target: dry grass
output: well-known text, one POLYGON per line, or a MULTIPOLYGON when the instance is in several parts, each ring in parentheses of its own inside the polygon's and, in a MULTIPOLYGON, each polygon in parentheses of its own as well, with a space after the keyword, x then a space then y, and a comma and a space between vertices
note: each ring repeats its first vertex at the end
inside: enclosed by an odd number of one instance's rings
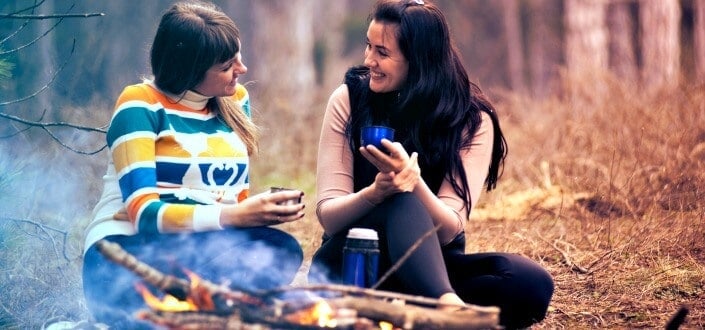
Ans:
POLYGON ((539 261, 554 277, 556 289, 547 320, 534 328, 662 328, 681 305, 690 309, 684 328, 695 329, 705 327, 705 163, 703 149, 705 142, 705 89, 702 85, 667 91, 649 96, 628 90, 616 82, 608 82, 605 94, 599 96, 573 91, 569 97, 537 103, 514 98, 501 104, 511 155, 499 189, 485 196, 474 213, 468 229, 469 252, 494 250, 520 253, 539 261))
POLYGON ((699 85, 645 95, 609 81, 606 94, 593 98, 587 93, 541 103, 513 100, 502 105, 509 118, 505 123, 511 156, 504 180, 499 190, 487 196, 478 208, 469 230, 470 251, 497 250, 517 252, 538 260, 554 275, 556 290, 547 320, 535 328, 662 328, 681 305, 691 309, 684 328, 705 328, 705 163, 703 148, 705 141, 705 89, 699 85))

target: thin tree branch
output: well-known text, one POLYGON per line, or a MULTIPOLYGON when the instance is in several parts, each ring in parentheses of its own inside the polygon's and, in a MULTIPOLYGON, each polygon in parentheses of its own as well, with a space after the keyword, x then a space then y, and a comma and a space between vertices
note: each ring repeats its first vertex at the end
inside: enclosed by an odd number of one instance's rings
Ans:
POLYGON ((35 9, 41 6, 45 1, 46 0, 42 0, 37 3, 35 0, 35 4, 29 7, 22 9, 19 10, 13 13, 14 14, 18 14, 20 13, 29 11, 34 12, 34 8, 35 9))
MULTIPOLYGON (((91 155, 99 153, 107 147, 107 143, 97 149, 92 151, 83 151, 75 148, 65 143, 47 127, 66 127, 84 131, 107 134, 106 126, 96 128, 96 127, 85 126, 64 122, 47 122, 31 121, 15 116, 0 112, 0 118, 4 118, 21 123, 30 127, 37 127, 43 130, 57 143, 75 153, 86 155, 91 155)), ((22 131, 18 131, 9 135, 9 136, 13 136, 22 131)))
POLYGON ((47 133, 51 138, 62 146, 68 149, 73 152, 80 154, 87 155, 93 155, 98 153, 105 149, 107 146, 107 144, 104 144, 99 148, 95 150, 91 151, 82 151, 70 146, 65 143, 58 137, 52 132, 45 127, 42 127, 43 130, 47 132, 47 133))
POLYGON ((0 117, 4 118, 24 124, 29 126, 46 128, 47 127, 67 127, 90 132, 107 133, 105 126, 101 127, 96 127, 84 126, 70 123, 66 122, 46 122, 32 121, 28 120, 12 115, 0 112, 0 117))
MULTIPOLYGON (((5 55, 13 53, 21 50, 34 44, 39 40, 46 36, 47 35, 57 27, 62 21, 63 20, 59 20, 42 34, 36 38, 23 45, 19 46, 7 51, 0 52, 0 55, 5 55)), ((25 22, 24 26, 28 22, 25 22)))
POLYGON ((10 101, 0 102, 0 107, 22 102, 32 98, 49 88, 49 86, 56 78, 66 65, 74 53, 75 49, 76 40, 74 38, 69 56, 66 59, 60 66, 47 83, 39 89, 33 93, 24 97, 10 101))
POLYGON ((28 26, 29 20, 27 20, 14 31, 0 41, 0 45, 4 44, 6 42, 13 37, 23 30, 24 28, 28 26))
MULTIPOLYGON (((4 55, 19 51, 19 50, 23 49, 32 45, 55 29, 63 20, 61 17, 57 22, 42 34, 36 38, 25 44, 5 52, 0 52, 0 55, 4 55)), ((67 10, 67 12, 71 11, 76 4, 72 4, 67 10)), ((11 15, 16 16, 16 14, 0 14, 0 18, 2 18, 2 15, 11 15)), ((19 15, 22 16, 36 16, 34 15, 19 15)), ((25 24, 27 24, 28 20, 25 24)), ((75 44, 75 39, 74 42, 75 44)))
MULTIPOLYGON (((43 239, 48 239, 51 243, 55 253, 58 255, 62 255, 66 261, 71 261, 71 259, 68 255, 67 248, 67 243, 69 234, 67 231, 52 227, 33 220, 21 219, 2 216, 1 218, 17 223, 18 225, 23 223, 32 225, 36 227, 42 235, 36 237, 43 239), (59 252, 57 245, 59 244, 54 237, 50 232, 54 232, 58 234, 62 238, 61 247, 62 252, 59 252)), ((35 236, 33 235, 35 234, 29 233, 27 234, 35 236)))
MULTIPOLYGON (((16 35, 26 27, 30 21, 31 20, 26 20, 24 23, 13 32, 6 37, 0 41, 0 45, 4 44, 6 41, 10 39, 16 35)), ((35 2, 35 5, 22 9, 12 14, 17 14, 23 12, 29 11, 34 12, 34 9, 40 7, 45 1, 46 0, 42 0, 38 3, 35 2)))
POLYGON ((85 18, 99 16, 105 16, 105 13, 83 13, 81 14, 60 14, 38 15, 33 15, 11 14, 0 14, 0 19, 20 19, 39 20, 49 19, 80 18, 85 18))

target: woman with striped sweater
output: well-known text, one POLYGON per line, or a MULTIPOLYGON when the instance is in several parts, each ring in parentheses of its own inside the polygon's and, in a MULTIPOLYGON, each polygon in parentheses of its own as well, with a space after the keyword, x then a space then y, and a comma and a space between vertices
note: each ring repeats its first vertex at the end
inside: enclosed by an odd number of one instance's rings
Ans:
POLYGON ((102 239, 116 242, 139 259, 165 273, 182 276, 185 269, 209 280, 245 290, 267 288, 287 284, 293 279, 304 257, 299 244, 290 234, 268 226, 298 220, 303 217, 302 192, 296 190, 250 195, 249 158, 257 149, 257 128, 250 119, 250 105, 247 91, 237 79, 248 71, 241 58, 239 32, 234 22, 211 3, 189 1, 174 4, 162 17, 151 48, 152 80, 126 87, 118 98, 107 135, 110 159, 102 196, 94 211, 94 219, 86 231, 83 277, 85 295, 89 309, 97 321, 119 328, 149 326, 134 320, 133 312, 147 307, 133 286, 139 279, 127 270, 105 259, 94 244, 102 239), (281 203, 289 200, 299 200, 293 203, 281 203))

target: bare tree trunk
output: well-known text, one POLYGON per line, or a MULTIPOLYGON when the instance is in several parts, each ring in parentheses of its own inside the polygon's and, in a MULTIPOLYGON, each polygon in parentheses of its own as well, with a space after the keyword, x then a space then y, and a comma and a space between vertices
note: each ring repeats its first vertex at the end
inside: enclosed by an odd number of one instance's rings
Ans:
POLYGON ((510 88, 514 91, 521 93, 526 92, 526 85, 524 79, 524 70, 523 59, 524 55, 521 32, 521 17, 519 14, 519 4, 514 0, 502 0, 504 29, 505 31, 507 46, 507 54, 508 80, 510 84, 510 88))
POLYGON ((596 72, 601 72, 607 69, 608 62, 607 31, 605 21, 605 7, 604 3, 600 1, 582 0, 566 0, 564 12, 565 28, 566 32, 565 41, 566 62, 567 68, 571 73, 584 74, 596 72))
POLYGON ((252 3, 254 20, 257 24, 255 29, 250 32, 254 35, 252 48, 259 50, 255 58, 249 59, 252 67, 251 71, 255 80, 263 82, 257 88, 267 92, 273 101, 281 103, 281 110, 290 113, 305 111, 309 102, 306 94, 300 91, 311 90, 314 84, 314 72, 312 60, 312 54, 314 42, 313 35, 313 1, 307 0, 272 0, 270 1, 257 1, 252 3))
POLYGON ((641 32, 641 47, 643 58, 642 78, 645 87, 649 89, 656 89, 672 87, 679 83, 680 75, 679 69, 680 65, 680 57, 679 31, 681 11, 679 0, 661 0, 657 1, 639 1, 640 28, 641 32))
MULTIPOLYGON (((345 67, 352 65, 345 60, 344 48, 344 36, 343 32, 345 21, 349 8, 349 0, 337 0, 335 1, 323 1, 317 2, 316 12, 326 14, 317 16, 317 21, 314 25, 314 33, 316 37, 314 52, 314 56, 316 63, 317 82, 326 92, 330 91, 335 87, 341 83, 345 67)), ((362 57, 362 53, 355 53, 354 58, 359 62, 362 57)), ((363 36, 359 36, 361 40, 364 40, 363 36)))
POLYGON ((693 0, 694 10, 694 60, 696 76, 696 80, 700 82, 705 82, 705 0, 693 0))
POLYGON ((537 98, 543 98, 548 96, 550 88, 550 71, 547 58, 547 52, 546 37, 550 30, 547 24, 546 16, 550 5, 549 0, 529 0, 530 21, 529 42, 528 57, 531 95, 537 98))
MULTIPOLYGON (((261 142, 261 155, 270 161, 272 166, 280 162, 275 157, 282 154, 317 155, 311 150, 304 150, 308 148, 316 148, 318 134, 315 128, 305 126, 311 122, 307 118, 321 109, 313 109, 312 93, 315 89, 315 71, 313 61, 314 35, 313 25, 315 5, 317 1, 307 0, 269 0, 269 1, 252 1, 252 17, 256 27, 249 31, 253 36, 251 48, 258 50, 253 57, 245 60, 249 66, 248 79, 253 79, 256 83, 248 87, 256 96, 255 100, 266 100, 269 108, 263 109, 254 104, 254 117, 266 112, 268 114, 255 119, 264 129, 261 142), (283 152, 283 148, 293 148, 298 150, 283 152)), ((298 159, 294 165, 302 166, 316 159, 298 159)), ((274 168, 263 168, 265 172, 274 168)))
POLYGON ((609 47, 609 56, 610 68, 618 77, 628 81, 636 81, 638 72, 638 67, 636 55, 636 48, 634 33, 636 30, 634 19, 631 14, 630 6, 633 4, 622 2, 614 2, 609 5, 607 14, 608 28, 610 32, 609 47))

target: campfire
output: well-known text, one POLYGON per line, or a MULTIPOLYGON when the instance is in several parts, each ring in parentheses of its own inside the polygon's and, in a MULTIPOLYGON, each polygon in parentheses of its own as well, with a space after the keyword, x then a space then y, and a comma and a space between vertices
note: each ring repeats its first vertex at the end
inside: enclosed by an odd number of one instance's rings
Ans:
POLYGON ((135 288, 142 294, 149 309, 138 312, 134 317, 171 329, 386 329, 498 329, 498 308, 468 305, 459 310, 451 312, 436 308, 441 304, 435 299, 344 285, 328 284, 283 287, 265 291, 251 292, 240 291, 217 285, 187 270, 188 280, 165 274, 138 260, 115 243, 103 240, 98 242, 99 251, 110 260, 130 270, 160 292, 153 293, 142 283, 135 288), (297 297, 294 299, 281 299, 281 295, 297 297))

